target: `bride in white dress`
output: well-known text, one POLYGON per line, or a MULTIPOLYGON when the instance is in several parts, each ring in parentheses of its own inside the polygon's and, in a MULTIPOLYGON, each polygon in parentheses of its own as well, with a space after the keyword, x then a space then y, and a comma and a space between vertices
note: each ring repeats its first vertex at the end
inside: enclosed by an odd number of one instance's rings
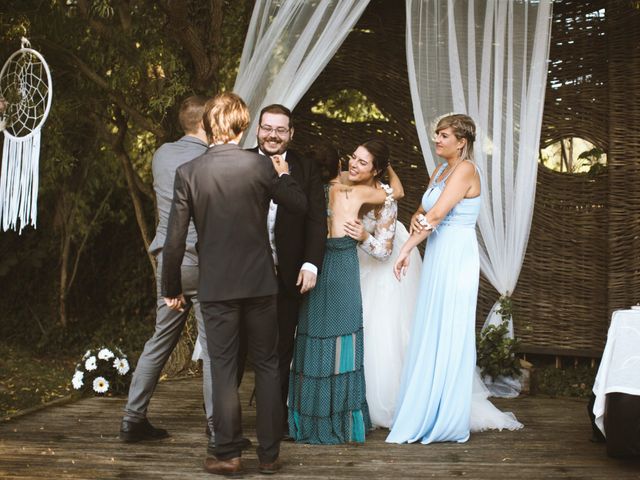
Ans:
MULTIPOLYGON (((362 220, 348 224, 345 229, 348 235, 360 242, 358 251, 362 296, 364 328, 364 356, 366 395, 371 420, 374 426, 389 428, 393 422, 403 363, 409 341, 422 267, 422 260, 417 249, 412 249, 410 265, 401 283, 393 275, 393 266, 401 247, 408 238, 409 233, 403 224, 397 220, 397 202, 389 195, 388 201, 382 206, 361 211, 362 220)), ((343 172, 342 181, 346 183, 374 185, 391 193, 389 187, 379 179, 389 166, 389 149, 382 140, 372 139, 360 145, 350 157, 348 172, 343 172)), ((470 431, 475 432, 491 429, 520 429, 522 425, 511 412, 500 412, 488 399, 489 393, 476 370, 474 378, 470 431)))

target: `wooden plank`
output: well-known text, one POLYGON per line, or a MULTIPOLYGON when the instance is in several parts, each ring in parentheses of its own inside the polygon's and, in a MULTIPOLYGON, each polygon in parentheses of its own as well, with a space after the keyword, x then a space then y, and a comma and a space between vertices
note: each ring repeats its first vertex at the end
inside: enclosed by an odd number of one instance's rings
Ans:
MULTIPOLYGON (((513 400, 500 399, 495 402, 501 409, 513 411, 525 425, 525 429, 517 432, 485 432, 473 434, 466 444, 397 445, 385 444, 386 430, 371 431, 364 445, 314 446, 283 442, 281 451, 286 468, 275 478, 290 479, 343 478, 459 478, 488 479, 593 478, 640 479, 640 462, 616 460, 606 457, 605 445, 590 443, 590 430, 585 401, 572 399, 552 399, 539 396, 524 396, 513 400)), ((159 385, 149 410, 149 418, 155 424, 169 429, 173 436, 158 443, 122 444, 117 437, 125 400, 121 398, 86 398, 74 403, 58 405, 0 423, 0 479, 48 478, 75 479, 198 479, 215 478, 203 471, 202 466, 206 452, 200 378, 167 381, 159 385)), ((255 408, 247 406, 252 380, 250 375, 241 388, 244 433, 255 443, 255 408)), ((257 473, 257 457, 253 450, 243 457, 247 471, 244 478, 265 478, 257 473)))

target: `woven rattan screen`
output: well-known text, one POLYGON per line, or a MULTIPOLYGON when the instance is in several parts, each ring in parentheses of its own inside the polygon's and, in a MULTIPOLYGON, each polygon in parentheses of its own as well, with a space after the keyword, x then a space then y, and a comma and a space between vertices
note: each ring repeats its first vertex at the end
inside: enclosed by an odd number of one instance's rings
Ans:
POLYGON ((404 40, 405 34, 405 15, 403 2, 373 0, 354 29, 336 54, 295 109, 297 126, 295 141, 299 148, 315 142, 317 134, 329 139, 345 154, 351 153, 360 143, 373 136, 380 136, 389 144, 391 152, 391 163, 403 181, 406 197, 400 204, 400 219, 406 223, 415 209, 428 183, 428 178, 415 129, 408 80, 404 40), (380 109, 388 121, 375 121, 347 123, 311 113, 311 109, 318 101, 344 89, 354 89, 361 92, 380 109))
MULTIPOLYGON (((527 253, 514 298, 516 334, 522 339, 525 350, 558 353, 596 355, 603 349, 610 311, 640 300, 640 189, 634 189, 640 178, 640 163, 636 154, 640 149, 640 106, 633 102, 640 74, 640 22, 636 2, 624 0, 555 1, 548 80, 541 140, 542 145, 566 136, 583 136, 608 152, 609 170, 597 176, 561 174, 539 167, 534 217, 527 253)), ((370 136, 381 135, 391 146, 393 164, 403 181, 407 197, 400 204, 400 219, 406 224, 419 202, 428 180, 415 129, 406 68, 404 4, 391 0, 372 0, 356 27, 295 110, 297 125, 295 143, 302 150, 316 141, 318 135, 331 140, 346 154, 370 136), (312 113, 310 109, 320 101, 343 89, 357 89, 379 108, 388 120, 347 123, 312 113)), ((498 293, 482 278, 478 306, 478 327, 482 324, 498 293)))

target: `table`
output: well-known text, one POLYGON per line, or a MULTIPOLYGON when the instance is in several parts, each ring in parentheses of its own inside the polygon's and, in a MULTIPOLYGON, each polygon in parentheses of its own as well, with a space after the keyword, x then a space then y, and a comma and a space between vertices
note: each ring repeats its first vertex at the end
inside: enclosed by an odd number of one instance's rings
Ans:
MULTIPOLYGON (((609 437, 615 434, 616 438, 606 438, 608 442, 637 444, 640 440, 636 438, 638 429, 630 430, 628 424, 635 424, 638 420, 640 401, 640 309, 617 310, 613 313, 601 362, 593 387, 595 398, 593 410, 596 424, 603 434, 607 437, 605 426, 615 420, 615 433, 612 429, 609 437)), ((635 452, 636 446, 631 449, 635 452)))

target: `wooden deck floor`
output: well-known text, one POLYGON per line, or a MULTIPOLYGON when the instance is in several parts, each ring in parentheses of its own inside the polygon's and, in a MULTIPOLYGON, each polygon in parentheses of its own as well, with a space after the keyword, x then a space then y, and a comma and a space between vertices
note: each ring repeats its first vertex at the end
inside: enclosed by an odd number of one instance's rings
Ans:
MULTIPOLYGON (((311 446, 283 442, 281 453, 285 466, 283 472, 273 478, 305 479, 324 478, 403 478, 534 479, 640 479, 640 462, 615 460, 607 457, 604 444, 591 444, 585 401, 536 397, 524 397, 513 400, 495 402, 500 408, 513 411, 526 426, 520 432, 487 432, 474 434, 466 444, 392 445, 384 443, 385 431, 377 430, 369 435, 365 444, 357 446, 311 446)), ((150 408, 149 417, 153 423, 168 428, 173 436, 161 442, 129 445, 122 444, 117 437, 124 398, 87 398, 77 402, 49 407, 0 424, 0 478, 101 479, 195 479, 218 478, 202 471, 206 442, 200 394, 200 378, 191 378, 161 383, 150 408)), ((250 380, 242 388, 245 434, 255 442, 255 410, 246 406, 250 380)), ((246 478, 265 478, 258 474, 255 451, 244 456, 246 478)))

